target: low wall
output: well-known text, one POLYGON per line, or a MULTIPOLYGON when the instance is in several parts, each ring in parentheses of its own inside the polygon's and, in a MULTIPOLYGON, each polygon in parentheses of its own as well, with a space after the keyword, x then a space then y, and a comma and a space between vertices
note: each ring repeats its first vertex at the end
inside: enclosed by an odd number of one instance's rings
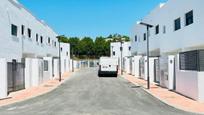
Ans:
POLYGON ((43 81, 43 61, 42 59, 26 58, 25 61, 25 88, 29 88, 35 86, 39 86, 43 81))
POLYGON ((1 69, 0 76, 0 99, 6 98, 8 93, 8 89, 7 74, 7 63, 6 59, 1 58, 0 61, 0 71, 1 69))

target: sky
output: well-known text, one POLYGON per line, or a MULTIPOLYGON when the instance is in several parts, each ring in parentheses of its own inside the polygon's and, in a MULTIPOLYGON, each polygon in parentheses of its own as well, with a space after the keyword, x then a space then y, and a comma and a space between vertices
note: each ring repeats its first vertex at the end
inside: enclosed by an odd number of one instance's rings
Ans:
POLYGON ((124 35, 131 35, 131 30, 138 20, 141 20, 145 16, 159 4, 168 1, 166 0, 19 0, 20 3, 24 5, 27 9, 31 11, 33 15, 40 19, 45 21, 57 34, 61 35, 65 35, 69 37, 84 37, 86 36, 94 38, 98 36, 103 36, 105 37, 111 34, 115 34, 116 33, 124 35))

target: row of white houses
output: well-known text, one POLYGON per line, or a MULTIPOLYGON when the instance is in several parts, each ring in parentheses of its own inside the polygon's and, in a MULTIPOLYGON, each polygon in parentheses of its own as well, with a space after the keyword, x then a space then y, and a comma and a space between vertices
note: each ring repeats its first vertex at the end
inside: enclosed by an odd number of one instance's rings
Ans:
MULTIPOLYGON (((150 29, 149 35, 150 57, 150 78, 151 82, 157 83, 162 86, 186 96, 199 101, 204 101, 204 38, 203 34, 204 30, 203 28, 204 24, 204 6, 203 8, 204 0, 169 0, 165 3, 162 3, 141 20, 142 22, 153 25, 154 27, 150 29)), ((146 55, 147 35, 147 31, 145 26, 137 24, 133 28, 131 40, 132 53, 132 57, 127 57, 129 66, 126 66, 125 70, 130 74, 135 75, 135 76, 147 80, 147 60, 146 55)))
POLYGON ((70 58, 70 45, 65 43, 61 43, 60 48, 59 47, 58 39, 56 38, 57 34, 43 21, 39 20, 35 17, 27 10, 16 0, 1 0, 0 7, 0 44, 1 42, 0 49, 0 98, 7 98, 8 93, 19 90, 36 86, 48 80, 56 78, 59 76, 59 50, 61 55, 61 66, 62 74, 69 71, 72 71, 73 62, 70 58))
POLYGON ((110 49, 111 50, 110 53, 111 57, 114 57, 120 59, 118 60, 119 64, 119 69, 123 68, 120 66, 122 66, 121 63, 125 64, 124 63, 124 60, 120 60, 123 59, 126 57, 131 56, 131 42, 113 42, 112 44, 111 42, 110 49))

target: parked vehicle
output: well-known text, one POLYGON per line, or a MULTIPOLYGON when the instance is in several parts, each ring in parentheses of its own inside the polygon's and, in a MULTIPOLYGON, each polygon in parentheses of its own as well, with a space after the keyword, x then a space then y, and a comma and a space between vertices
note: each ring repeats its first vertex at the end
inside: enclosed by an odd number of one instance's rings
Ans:
POLYGON ((117 77, 118 71, 118 58, 105 57, 101 57, 99 61, 99 67, 98 76, 100 77, 105 75, 108 76, 112 76, 117 77))

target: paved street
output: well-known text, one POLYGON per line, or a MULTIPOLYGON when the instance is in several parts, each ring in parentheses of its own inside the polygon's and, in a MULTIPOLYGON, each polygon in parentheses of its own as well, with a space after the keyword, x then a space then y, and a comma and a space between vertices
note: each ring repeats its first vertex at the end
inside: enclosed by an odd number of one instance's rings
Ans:
POLYGON ((96 67, 91 69, 83 69, 76 73, 68 80, 56 89, 50 93, 40 96, 39 97, 22 102, 3 107, 0 107, 0 115, 190 115, 192 114, 178 110, 167 105, 161 102, 144 91, 143 89, 132 84, 122 78, 111 78, 107 77, 103 78, 99 78, 97 75, 97 71, 96 67))

